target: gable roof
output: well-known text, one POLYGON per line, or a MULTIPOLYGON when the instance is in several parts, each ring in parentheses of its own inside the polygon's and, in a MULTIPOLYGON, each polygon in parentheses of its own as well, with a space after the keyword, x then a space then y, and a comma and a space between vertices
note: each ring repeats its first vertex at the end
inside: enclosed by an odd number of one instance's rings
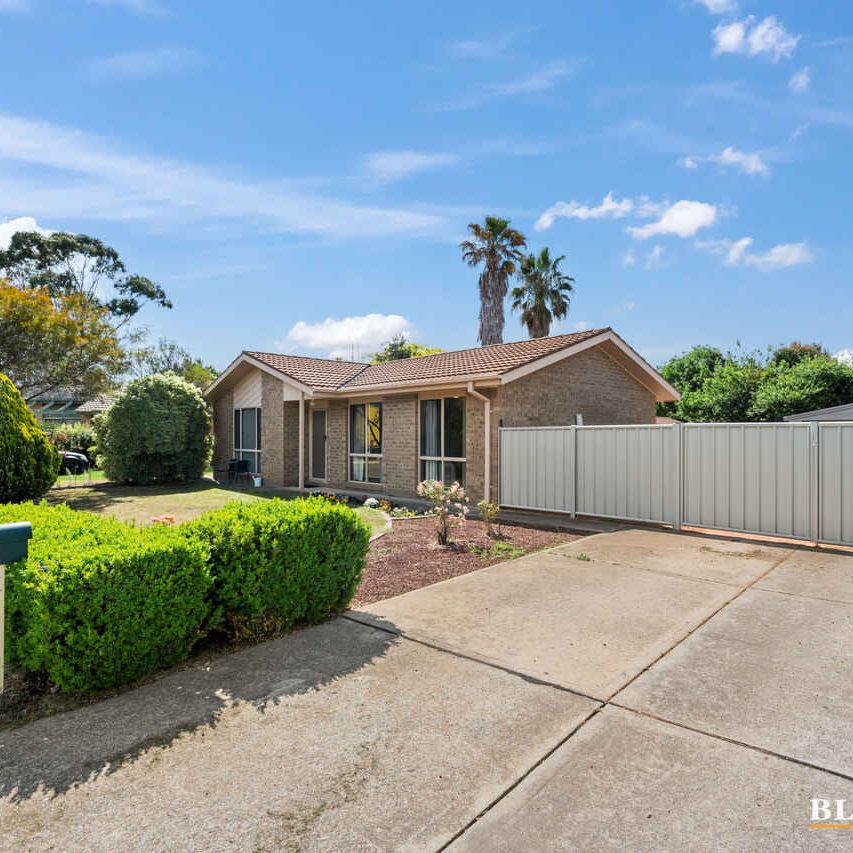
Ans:
POLYGON ((241 364, 252 365, 288 379, 306 393, 341 394, 371 390, 383 391, 401 387, 487 380, 508 382, 539 369, 591 346, 604 345, 606 351, 640 382, 650 388, 659 400, 677 400, 678 392, 611 329, 607 327, 568 334, 441 353, 376 364, 251 351, 243 351, 206 391, 207 396, 241 364))

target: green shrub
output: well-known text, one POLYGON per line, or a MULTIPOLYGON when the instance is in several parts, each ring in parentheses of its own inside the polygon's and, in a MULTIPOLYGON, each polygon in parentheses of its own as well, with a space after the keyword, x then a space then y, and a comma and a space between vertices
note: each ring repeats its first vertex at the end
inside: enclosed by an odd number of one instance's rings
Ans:
POLYGON ((30 672, 45 673, 62 692, 90 692, 124 684, 162 667, 185 659, 206 619, 211 578, 206 564, 207 553, 202 543, 184 537, 180 528, 162 527, 138 528, 111 518, 73 510, 65 506, 26 503, 17 505, 0 505, 0 522, 31 521, 34 530, 28 559, 6 567, 6 650, 9 663, 30 672))
POLYGON ((91 466, 95 463, 96 449, 96 435, 93 425, 81 423, 51 424, 45 428, 50 441, 57 451, 70 451, 85 454, 91 466))
POLYGON ((109 479, 117 482, 142 485, 199 478, 209 461, 212 445, 210 414, 198 388, 174 374, 156 374, 129 382, 108 410, 95 418, 97 441, 98 463, 109 479))
POLYGON ((318 497, 288 501, 274 499, 249 503, 236 502, 206 514, 183 526, 188 536, 201 540, 210 550, 210 569, 214 585, 211 595, 211 624, 222 624, 233 636, 257 637, 279 632, 301 622, 315 622, 348 606, 361 579, 370 537, 369 527, 350 509, 318 497))
POLYGON ((31 500, 42 496, 55 481, 59 470, 60 460, 57 452, 51 445, 17 388, 5 375, 0 374, 0 503, 31 500))

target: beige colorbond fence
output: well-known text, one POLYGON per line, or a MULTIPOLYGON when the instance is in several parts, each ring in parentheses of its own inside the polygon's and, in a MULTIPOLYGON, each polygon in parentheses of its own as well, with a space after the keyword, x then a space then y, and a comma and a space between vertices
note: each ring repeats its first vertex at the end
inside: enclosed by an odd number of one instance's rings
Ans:
POLYGON ((771 424, 718 424, 505 428, 500 431, 500 493, 503 506, 634 521, 644 521, 764 534, 841 544, 853 544, 853 423, 777 423, 771 424))

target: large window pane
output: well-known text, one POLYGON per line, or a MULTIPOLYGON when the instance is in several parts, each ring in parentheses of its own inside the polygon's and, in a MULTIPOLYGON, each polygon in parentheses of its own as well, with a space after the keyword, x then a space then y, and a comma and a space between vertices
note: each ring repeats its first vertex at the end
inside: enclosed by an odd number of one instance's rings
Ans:
POLYGON ((255 449, 257 445, 257 430, 256 409, 244 409, 242 412, 241 449, 255 449))
POLYGON ((460 397, 445 398, 444 403, 444 457, 465 457, 465 399, 460 397))
POLYGON ((365 406, 361 404, 351 406, 350 411, 350 453, 363 453, 365 450, 365 406))
POLYGON ((381 454, 382 450, 382 405, 379 403, 371 403, 367 405, 367 449, 369 453, 376 454, 381 454))
POLYGON ((255 447, 260 450, 262 446, 261 443, 261 420, 262 410, 259 408, 255 410, 256 414, 256 442, 255 447))
POLYGON ((465 463, 461 462, 446 461, 444 464, 444 475, 443 482, 448 485, 457 482, 464 486, 465 478, 465 463))
POLYGON ((441 456, 441 451, 440 431, 441 427, 441 400, 422 400, 420 406, 420 456, 441 456))
POLYGON ((238 455, 238 459, 245 460, 248 464, 248 469, 250 473, 260 473, 260 453, 241 451, 238 455))
POLYGON ((241 411, 238 409, 234 409, 234 426, 233 437, 234 447, 237 448, 240 446, 241 427, 241 411))

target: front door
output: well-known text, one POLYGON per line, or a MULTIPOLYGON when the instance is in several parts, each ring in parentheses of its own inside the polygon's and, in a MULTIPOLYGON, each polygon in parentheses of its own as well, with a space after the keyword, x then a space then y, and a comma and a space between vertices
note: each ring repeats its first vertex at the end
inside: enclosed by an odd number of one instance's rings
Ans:
POLYGON ((317 480, 326 480, 326 409, 313 409, 311 413, 311 478, 317 480))

